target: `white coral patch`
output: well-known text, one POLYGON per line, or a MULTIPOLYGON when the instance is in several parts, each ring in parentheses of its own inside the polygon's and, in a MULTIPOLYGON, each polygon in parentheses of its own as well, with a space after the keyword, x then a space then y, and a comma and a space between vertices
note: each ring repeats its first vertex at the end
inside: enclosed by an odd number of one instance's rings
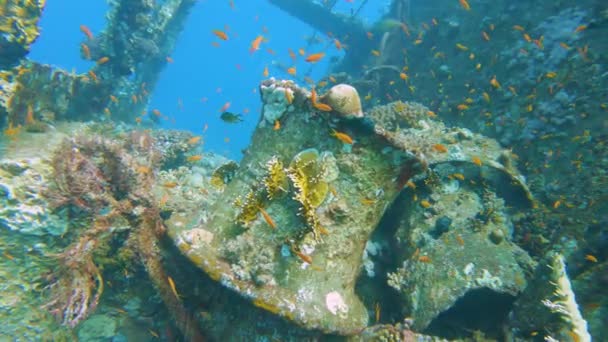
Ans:
POLYGON ((200 228, 196 228, 194 229, 182 232, 180 236, 182 240, 192 245, 210 244, 214 238, 214 234, 204 229, 200 228))
POLYGON ((342 297, 337 291, 329 292, 326 296, 326 306, 329 311, 333 314, 335 315, 339 313, 347 313, 348 311, 348 307, 344 301, 342 297))

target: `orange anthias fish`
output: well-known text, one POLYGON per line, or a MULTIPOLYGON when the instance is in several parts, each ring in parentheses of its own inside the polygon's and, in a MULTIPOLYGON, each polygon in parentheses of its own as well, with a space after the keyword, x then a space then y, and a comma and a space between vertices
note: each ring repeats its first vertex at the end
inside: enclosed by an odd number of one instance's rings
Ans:
POLYGON ((191 155, 193 156, 188 156, 187 159, 188 162, 194 162, 199 161, 203 158, 202 157, 201 155, 191 155))
POLYGON ((91 58, 90 50, 88 46, 86 44, 82 43, 81 46, 82 51, 85 58, 85 59, 90 60, 91 58))
POLYGON ((260 207, 259 209, 263 217, 266 222, 272 229, 277 229, 276 224, 272 218, 270 216, 264 209, 260 207))
POLYGON ((317 94, 314 88, 315 87, 311 88, 311 93, 310 100, 313 107, 314 108, 320 110, 320 111, 329 112, 333 110, 329 105, 322 103, 317 102, 317 94))
POLYGON ((28 105, 27 108, 26 121, 25 119, 26 124, 31 124, 35 123, 34 114, 32 105, 28 105))
POLYGON ((314 87, 311 88, 311 92, 310 99, 312 104, 316 103, 316 100, 317 96, 316 91, 314 87))
POLYGON ((462 8, 466 10, 466 11, 470 11, 470 9, 471 9, 469 4, 467 0, 459 0, 459 2, 462 8))
POLYGON ((303 253, 299 251, 292 247, 292 252, 297 256, 303 261, 307 263, 312 265, 312 263, 313 261, 311 256, 303 253))
POLYGON ((346 144, 352 145, 354 142, 354 141, 348 134, 340 132, 333 130, 332 135, 342 142, 346 144))
POLYGON ((291 67, 287 69, 287 73, 291 75, 294 75, 295 76, 297 72, 295 67, 291 67))
POLYGON ((447 153, 448 151, 447 147, 445 145, 441 144, 436 144, 432 146, 435 151, 442 153, 447 153))
POLYGON ((269 75, 269 71, 267 66, 266 65, 263 71, 263 75, 264 77, 268 77, 269 75))
POLYGON ((219 111, 222 112, 224 112, 228 110, 231 104, 231 102, 227 101, 229 102, 227 102, 221 107, 219 111))
POLYGON ((314 108, 324 112, 329 112, 333 110, 332 107, 326 104, 317 102, 314 102, 313 105, 314 108))
POLYGON ((89 28, 85 25, 80 25, 80 31, 84 33, 90 41, 91 40, 95 37, 94 36, 89 28))
POLYGON ((501 87, 501 85, 500 84, 496 78, 496 76, 493 76, 491 80, 490 79, 490 84, 496 89, 500 89, 501 87))
POLYGON ((334 44, 337 50, 341 50, 342 49, 342 45, 340 41, 338 39, 334 39, 334 44))
POLYGON ((191 138, 186 142, 190 145, 193 145, 198 143, 201 139, 201 136, 195 136, 191 138))
POLYGON ((99 58, 96 63, 99 65, 101 65, 107 63, 109 61, 109 57, 105 56, 100 58, 99 58))
POLYGON ((211 32, 219 38, 225 41, 229 39, 228 35, 223 31, 218 29, 214 30, 211 32))
POLYGON ((305 61, 311 63, 315 63, 322 59, 325 55, 325 53, 321 52, 319 53, 317 53, 311 54, 305 58, 305 61))
POLYGON ((89 70, 88 73, 88 75, 92 78, 94 82, 98 82, 98 78, 94 71, 93 70, 89 70))
POLYGON ((21 125, 19 125, 16 127, 13 126, 12 122, 9 122, 8 128, 5 129, 3 133, 12 140, 15 140, 21 129, 21 125))
POLYGON ((250 46, 250 53, 254 53, 255 51, 259 50, 261 44, 264 38, 263 36, 259 35, 253 40, 250 46))

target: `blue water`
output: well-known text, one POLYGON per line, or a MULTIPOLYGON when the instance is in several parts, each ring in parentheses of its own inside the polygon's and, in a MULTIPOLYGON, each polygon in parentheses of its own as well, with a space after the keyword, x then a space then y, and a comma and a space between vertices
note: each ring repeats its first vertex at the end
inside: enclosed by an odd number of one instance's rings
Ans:
MULTIPOLYGON (((171 57, 175 61, 167 65, 161 76, 150 102, 149 109, 156 108, 170 118, 162 123, 162 127, 189 130, 196 134, 202 134, 204 125, 208 126, 205 136, 205 150, 223 154, 231 158, 240 159, 242 149, 246 147, 259 117, 261 102, 258 89, 266 65, 269 69, 269 77, 292 78, 279 68, 273 67, 273 63, 297 67, 300 83, 305 75, 317 81, 326 74, 331 56, 343 55, 324 34, 316 34, 323 42, 309 47, 306 39, 315 33, 313 29, 263 0, 234 1, 234 9, 228 0, 201 0, 195 5, 171 57), (294 65, 288 53, 289 48, 295 51, 303 47, 307 54, 322 51, 328 53, 324 59, 313 65, 304 62, 301 56, 294 65), (238 124, 228 124, 220 120, 220 109, 227 102, 231 102, 230 111, 243 114, 246 120, 238 124), (250 54, 249 49, 251 43, 259 34, 268 39, 255 54, 250 54), (224 30, 229 36, 229 41, 221 41, 211 31, 215 29, 224 30), (221 47, 214 47, 211 42, 218 42, 221 47), (269 53, 267 49, 272 49, 276 54, 269 53)), ((105 27, 105 17, 108 7, 105 0, 62 0, 48 2, 41 20, 42 34, 33 46, 29 57, 35 61, 56 65, 64 69, 86 74, 95 62, 81 59, 79 46, 84 38, 78 27, 83 24, 89 27, 95 35, 105 27)), ((358 15, 360 19, 371 22, 377 19, 385 5, 378 1, 369 1, 358 15)), ((361 1, 339 1, 333 10, 347 14, 359 7, 361 1)))

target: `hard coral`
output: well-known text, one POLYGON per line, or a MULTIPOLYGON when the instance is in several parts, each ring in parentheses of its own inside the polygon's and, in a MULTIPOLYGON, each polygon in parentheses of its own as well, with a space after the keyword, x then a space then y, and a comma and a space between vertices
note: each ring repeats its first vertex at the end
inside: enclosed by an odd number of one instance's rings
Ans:
POLYGON ((354 87, 346 84, 339 84, 334 86, 322 97, 322 101, 326 102, 335 111, 348 118, 360 118, 364 116, 362 109, 361 101, 357 91, 354 87))

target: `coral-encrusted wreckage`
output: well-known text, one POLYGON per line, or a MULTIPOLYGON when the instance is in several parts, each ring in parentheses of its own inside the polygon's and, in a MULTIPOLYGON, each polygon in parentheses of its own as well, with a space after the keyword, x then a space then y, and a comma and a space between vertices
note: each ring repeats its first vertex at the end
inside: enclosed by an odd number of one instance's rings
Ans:
MULTIPOLYGON (((596 256, 552 251, 536 233, 548 216, 535 183, 529 186, 517 167, 518 156, 495 139, 447 121, 425 105, 388 92, 382 84, 409 78, 391 62, 391 51, 404 43, 394 33, 404 27, 379 23, 370 30, 378 37, 369 40, 362 22, 333 15, 327 6, 307 1, 271 0, 275 4, 321 30, 352 34, 351 46, 340 67, 346 69, 365 63, 361 50, 380 44, 381 57, 358 77, 336 72, 329 87, 303 87, 296 80, 265 79, 260 86, 262 109, 252 139, 239 163, 204 151, 199 138, 183 131, 143 130, 114 120, 132 121, 144 108, 194 0, 168 0, 158 4, 144 0, 112 1, 107 29, 81 43, 82 58, 99 61, 88 74, 78 75, 23 59, 38 33, 37 22, 45 1, 2 1, 0 119, 7 142, 0 142, 0 227, 7 236, 0 244, 7 267, 0 267, 0 316, 8 336, 35 340, 42 329, 49 340, 108 338, 139 340, 154 338, 193 340, 250 340, 253 336, 273 340, 313 340, 326 337, 355 341, 408 341, 532 339, 589 341, 601 315, 576 302, 597 292, 591 284, 605 283, 606 262, 597 265, 604 273, 573 267, 577 258, 597 262, 596 256), (380 103, 368 102, 372 94, 389 99, 380 103), (21 267, 28 272, 12 272, 10 267, 21 267)), ((391 3, 389 19, 409 20, 409 1, 396 0, 391 3)), ((600 229, 587 231, 585 238, 601 246, 607 240, 600 229)))

